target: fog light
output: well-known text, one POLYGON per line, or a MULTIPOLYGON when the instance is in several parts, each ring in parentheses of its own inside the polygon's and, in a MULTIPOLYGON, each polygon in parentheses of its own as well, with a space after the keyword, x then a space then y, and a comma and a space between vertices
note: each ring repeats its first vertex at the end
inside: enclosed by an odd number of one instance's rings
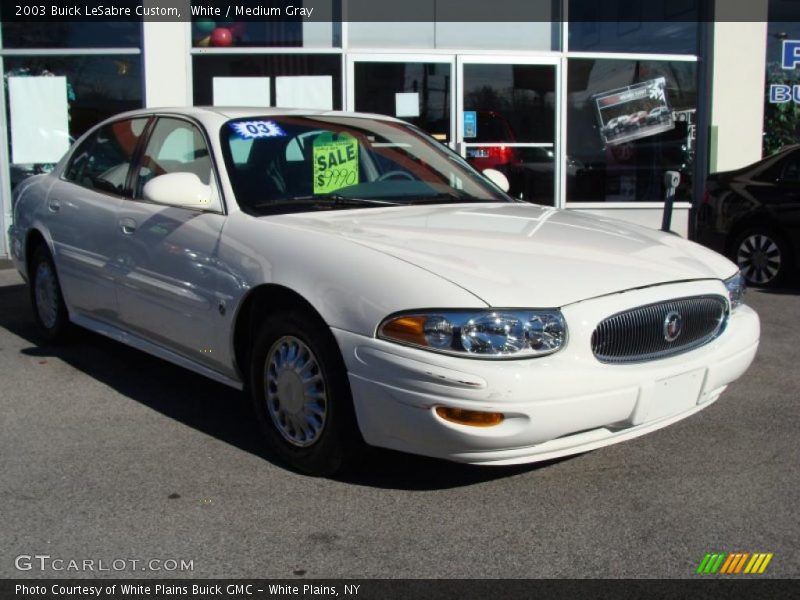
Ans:
POLYGON ((436 414, 445 420, 459 424, 477 427, 490 427, 498 425, 503 422, 504 418, 503 413, 472 411, 472 410, 444 407, 436 407, 436 414))

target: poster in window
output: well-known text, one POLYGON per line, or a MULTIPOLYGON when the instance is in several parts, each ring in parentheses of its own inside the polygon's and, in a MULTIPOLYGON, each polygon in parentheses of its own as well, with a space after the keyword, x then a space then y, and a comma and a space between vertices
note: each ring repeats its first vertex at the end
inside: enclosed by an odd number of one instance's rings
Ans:
POLYGON ((58 162, 70 147, 68 97, 66 76, 13 76, 8 78, 9 107, 11 135, 11 159, 13 164, 48 164, 58 162))
POLYGON ((593 96, 596 107, 599 131, 604 144, 612 146, 655 135, 673 129, 675 125, 674 117, 666 95, 666 79, 662 77, 622 88, 608 91, 593 96))

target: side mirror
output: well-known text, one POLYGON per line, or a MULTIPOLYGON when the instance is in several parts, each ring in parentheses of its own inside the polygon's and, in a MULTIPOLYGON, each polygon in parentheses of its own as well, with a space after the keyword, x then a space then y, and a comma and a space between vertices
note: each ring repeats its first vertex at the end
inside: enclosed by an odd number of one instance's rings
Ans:
POLYGON ((199 177, 195 173, 181 172, 163 174, 156 177, 146 183, 143 189, 143 197, 147 200, 161 204, 183 208, 204 209, 211 208, 211 202, 213 194, 211 186, 203 184, 199 177))
POLYGON ((501 172, 495 169, 488 168, 484 170, 483 169, 482 174, 493 183, 503 191, 508 192, 510 188, 510 184, 506 176, 501 172))

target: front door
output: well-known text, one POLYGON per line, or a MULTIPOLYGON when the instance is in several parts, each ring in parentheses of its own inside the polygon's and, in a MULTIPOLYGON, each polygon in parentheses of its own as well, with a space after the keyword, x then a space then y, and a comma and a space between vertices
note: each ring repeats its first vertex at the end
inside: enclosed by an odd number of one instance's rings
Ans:
POLYGON ((133 199, 124 200, 119 210, 115 258, 120 275, 117 291, 121 321, 125 329, 196 361, 216 366, 214 323, 220 319, 217 291, 221 277, 216 257, 219 240, 225 218, 223 214, 162 205, 144 199, 142 190, 147 181, 165 173, 188 172, 196 174, 205 183, 217 188, 207 144, 197 125, 183 119, 162 117, 155 124, 144 151, 135 179, 133 199))

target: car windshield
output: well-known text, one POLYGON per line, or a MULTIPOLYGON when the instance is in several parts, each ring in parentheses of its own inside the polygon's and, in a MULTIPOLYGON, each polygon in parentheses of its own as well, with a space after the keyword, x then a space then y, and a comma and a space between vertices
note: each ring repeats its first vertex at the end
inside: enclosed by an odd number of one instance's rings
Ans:
POLYGON ((270 116, 231 120, 224 124, 221 130, 222 147, 229 176, 237 201, 242 210, 254 214, 277 214, 323 210, 430 204, 514 201, 473 169, 460 156, 405 123, 346 116, 270 116))

